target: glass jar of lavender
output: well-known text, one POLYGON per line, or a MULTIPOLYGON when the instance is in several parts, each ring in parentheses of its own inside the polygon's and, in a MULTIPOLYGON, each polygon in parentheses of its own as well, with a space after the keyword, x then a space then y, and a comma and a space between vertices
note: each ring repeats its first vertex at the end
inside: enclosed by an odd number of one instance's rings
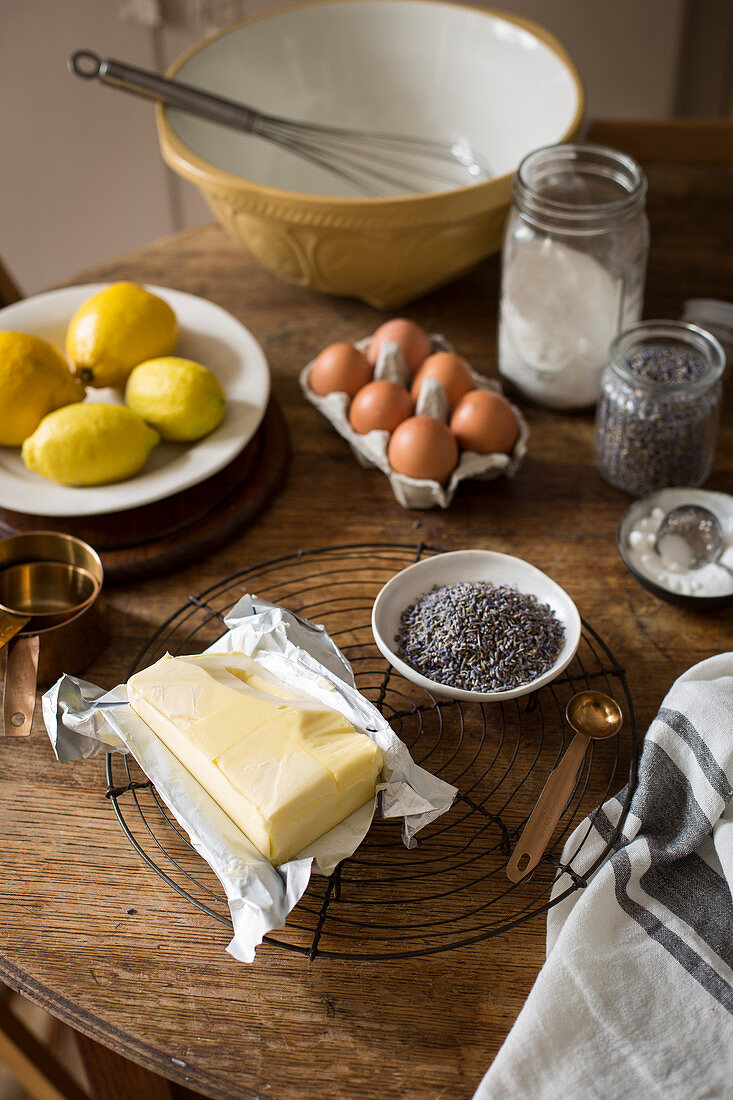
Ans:
POLYGON ((700 327, 678 321, 647 321, 625 330, 611 344, 608 366, 603 374, 596 418, 595 448, 599 472, 611 485, 637 497, 670 486, 699 486, 708 478, 713 462, 722 390, 721 378, 725 367, 725 355, 719 340, 700 327))
POLYGON ((595 406, 609 345, 616 334, 641 319, 648 246, 648 225, 645 211, 646 179, 639 165, 629 157, 605 146, 565 144, 540 148, 522 159, 513 182, 513 206, 506 226, 502 257, 502 280, 499 323, 499 373, 523 394, 548 408, 567 409, 595 406))

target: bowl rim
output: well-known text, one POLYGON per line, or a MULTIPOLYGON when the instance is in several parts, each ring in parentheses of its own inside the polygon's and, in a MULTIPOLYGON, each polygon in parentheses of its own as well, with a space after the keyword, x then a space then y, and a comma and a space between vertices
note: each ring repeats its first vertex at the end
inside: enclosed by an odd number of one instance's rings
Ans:
MULTIPOLYGON (((390 208, 399 209, 418 201, 425 205, 460 195, 482 196, 487 188, 508 188, 516 170, 475 184, 450 190, 400 196, 352 198, 341 196, 314 195, 255 182, 218 167, 195 152, 174 132, 168 117, 168 108, 158 103, 155 108, 157 130, 163 158, 170 167, 194 183, 217 189, 239 189, 244 182, 253 194, 263 200, 296 203, 319 210, 328 207, 343 212, 356 213, 377 210, 383 213, 390 208)), ((514 25, 528 32, 545 44, 563 63, 575 87, 577 101, 575 115, 555 144, 562 144, 576 135, 584 115, 586 101, 585 90, 578 71, 565 48, 554 34, 532 20, 499 9, 480 7, 454 0, 400 0, 401 3, 430 4, 439 7, 454 8, 494 18, 514 25)), ((270 18, 305 9, 364 2, 364 0, 300 0, 268 10, 254 13, 218 29, 184 51, 167 69, 166 76, 171 79, 190 58, 220 38, 244 26, 270 18)))
POLYGON ((401 675, 430 693, 460 701, 482 703, 500 703, 530 694, 549 684, 563 672, 574 658, 581 640, 582 622, 577 606, 568 593, 546 573, 525 559, 501 552, 474 547, 451 551, 442 551, 413 563, 398 572, 383 585, 376 597, 372 608, 371 623, 375 643, 382 654, 401 675), (444 562, 459 558, 504 564, 517 564, 527 574, 550 588, 556 600, 564 605, 564 618, 565 640, 558 658, 547 672, 529 682, 514 688, 501 691, 482 692, 452 687, 424 676, 400 658, 381 630, 379 619, 382 608, 393 590, 403 584, 405 575, 411 572, 413 576, 438 559, 444 562))

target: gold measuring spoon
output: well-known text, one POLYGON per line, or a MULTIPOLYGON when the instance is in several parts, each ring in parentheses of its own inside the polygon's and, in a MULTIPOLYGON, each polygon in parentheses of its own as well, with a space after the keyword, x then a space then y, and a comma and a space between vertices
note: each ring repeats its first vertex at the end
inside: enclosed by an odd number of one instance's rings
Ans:
POLYGON ((569 800, 591 739, 604 739, 615 735, 621 729, 623 718, 620 706, 610 696, 597 691, 587 690, 576 694, 569 701, 566 708, 566 718, 576 734, 566 752, 547 780, 506 868, 507 877, 514 882, 518 882, 532 872, 539 862, 551 837, 555 827, 569 800))
POLYGON ((96 595, 99 585, 93 575, 82 566, 63 561, 45 560, 32 560, 11 564, 0 569, 0 649, 22 631, 22 635, 8 651, 5 676, 4 705, 5 736, 25 736, 29 734, 34 710, 39 651, 38 633, 65 622, 85 607, 96 595))

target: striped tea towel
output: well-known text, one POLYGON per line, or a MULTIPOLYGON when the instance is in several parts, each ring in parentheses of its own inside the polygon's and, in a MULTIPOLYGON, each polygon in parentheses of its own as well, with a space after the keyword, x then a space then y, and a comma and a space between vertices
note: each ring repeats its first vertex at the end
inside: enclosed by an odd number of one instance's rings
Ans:
MULTIPOLYGON (((640 761, 639 781, 622 834, 586 888, 575 892, 548 913, 547 960, 513 1028, 475 1094, 475 1100, 555 1100, 560 1097, 577 1098, 687 1100, 733 1098, 733 792, 733 653, 724 653, 695 665, 674 683, 647 733, 640 761)), ((580 875, 601 852, 621 814, 623 792, 591 815, 592 833, 573 866, 580 875)), ((583 823, 568 840, 563 857, 569 860, 589 822, 583 823)), ((555 893, 571 885, 566 874, 555 884, 555 893)))

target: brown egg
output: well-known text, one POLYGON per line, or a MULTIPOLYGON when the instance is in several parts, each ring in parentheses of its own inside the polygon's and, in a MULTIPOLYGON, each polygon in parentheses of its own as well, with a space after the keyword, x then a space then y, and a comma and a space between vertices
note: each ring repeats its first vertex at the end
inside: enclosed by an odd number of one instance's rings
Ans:
POLYGON ((518 436, 519 429, 516 417, 508 401, 499 394, 489 391, 476 389, 466 394, 459 403, 451 417, 450 426, 462 449, 474 451, 481 454, 498 453, 510 454, 518 436))
POLYGON ((373 367, 376 363, 379 351, 383 343, 390 341, 399 345, 408 368, 413 375, 417 372, 424 360, 431 354, 432 346, 429 338, 423 329, 416 323, 402 318, 398 318, 389 321, 380 326, 373 335, 367 353, 367 359, 373 367))
POLYGON ((397 472, 413 478, 434 480, 445 484, 458 462, 458 446, 455 438, 446 424, 431 416, 414 416, 403 421, 393 432, 388 449, 388 459, 393 469, 397 472))
POLYGON ((470 366, 466 360, 460 356, 450 352, 439 352, 430 356, 424 361, 413 382, 411 390, 413 400, 417 401, 423 382, 428 378, 433 378, 440 382, 445 392, 452 410, 456 406, 463 396, 475 387, 470 366))
POLYGON ((343 342, 329 345, 317 356, 309 377, 310 386, 318 396, 325 396, 333 392, 344 392, 351 398, 371 379, 372 370, 363 352, 348 343, 343 342))
POLYGON ((398 425, 413 413, 413 402, 407 390, 396 383, 384 380, 375 380, 363 387, 353 398, 349 411, 349 421, 356 432, 364 434, 376 429, 392 432, 398 425))

